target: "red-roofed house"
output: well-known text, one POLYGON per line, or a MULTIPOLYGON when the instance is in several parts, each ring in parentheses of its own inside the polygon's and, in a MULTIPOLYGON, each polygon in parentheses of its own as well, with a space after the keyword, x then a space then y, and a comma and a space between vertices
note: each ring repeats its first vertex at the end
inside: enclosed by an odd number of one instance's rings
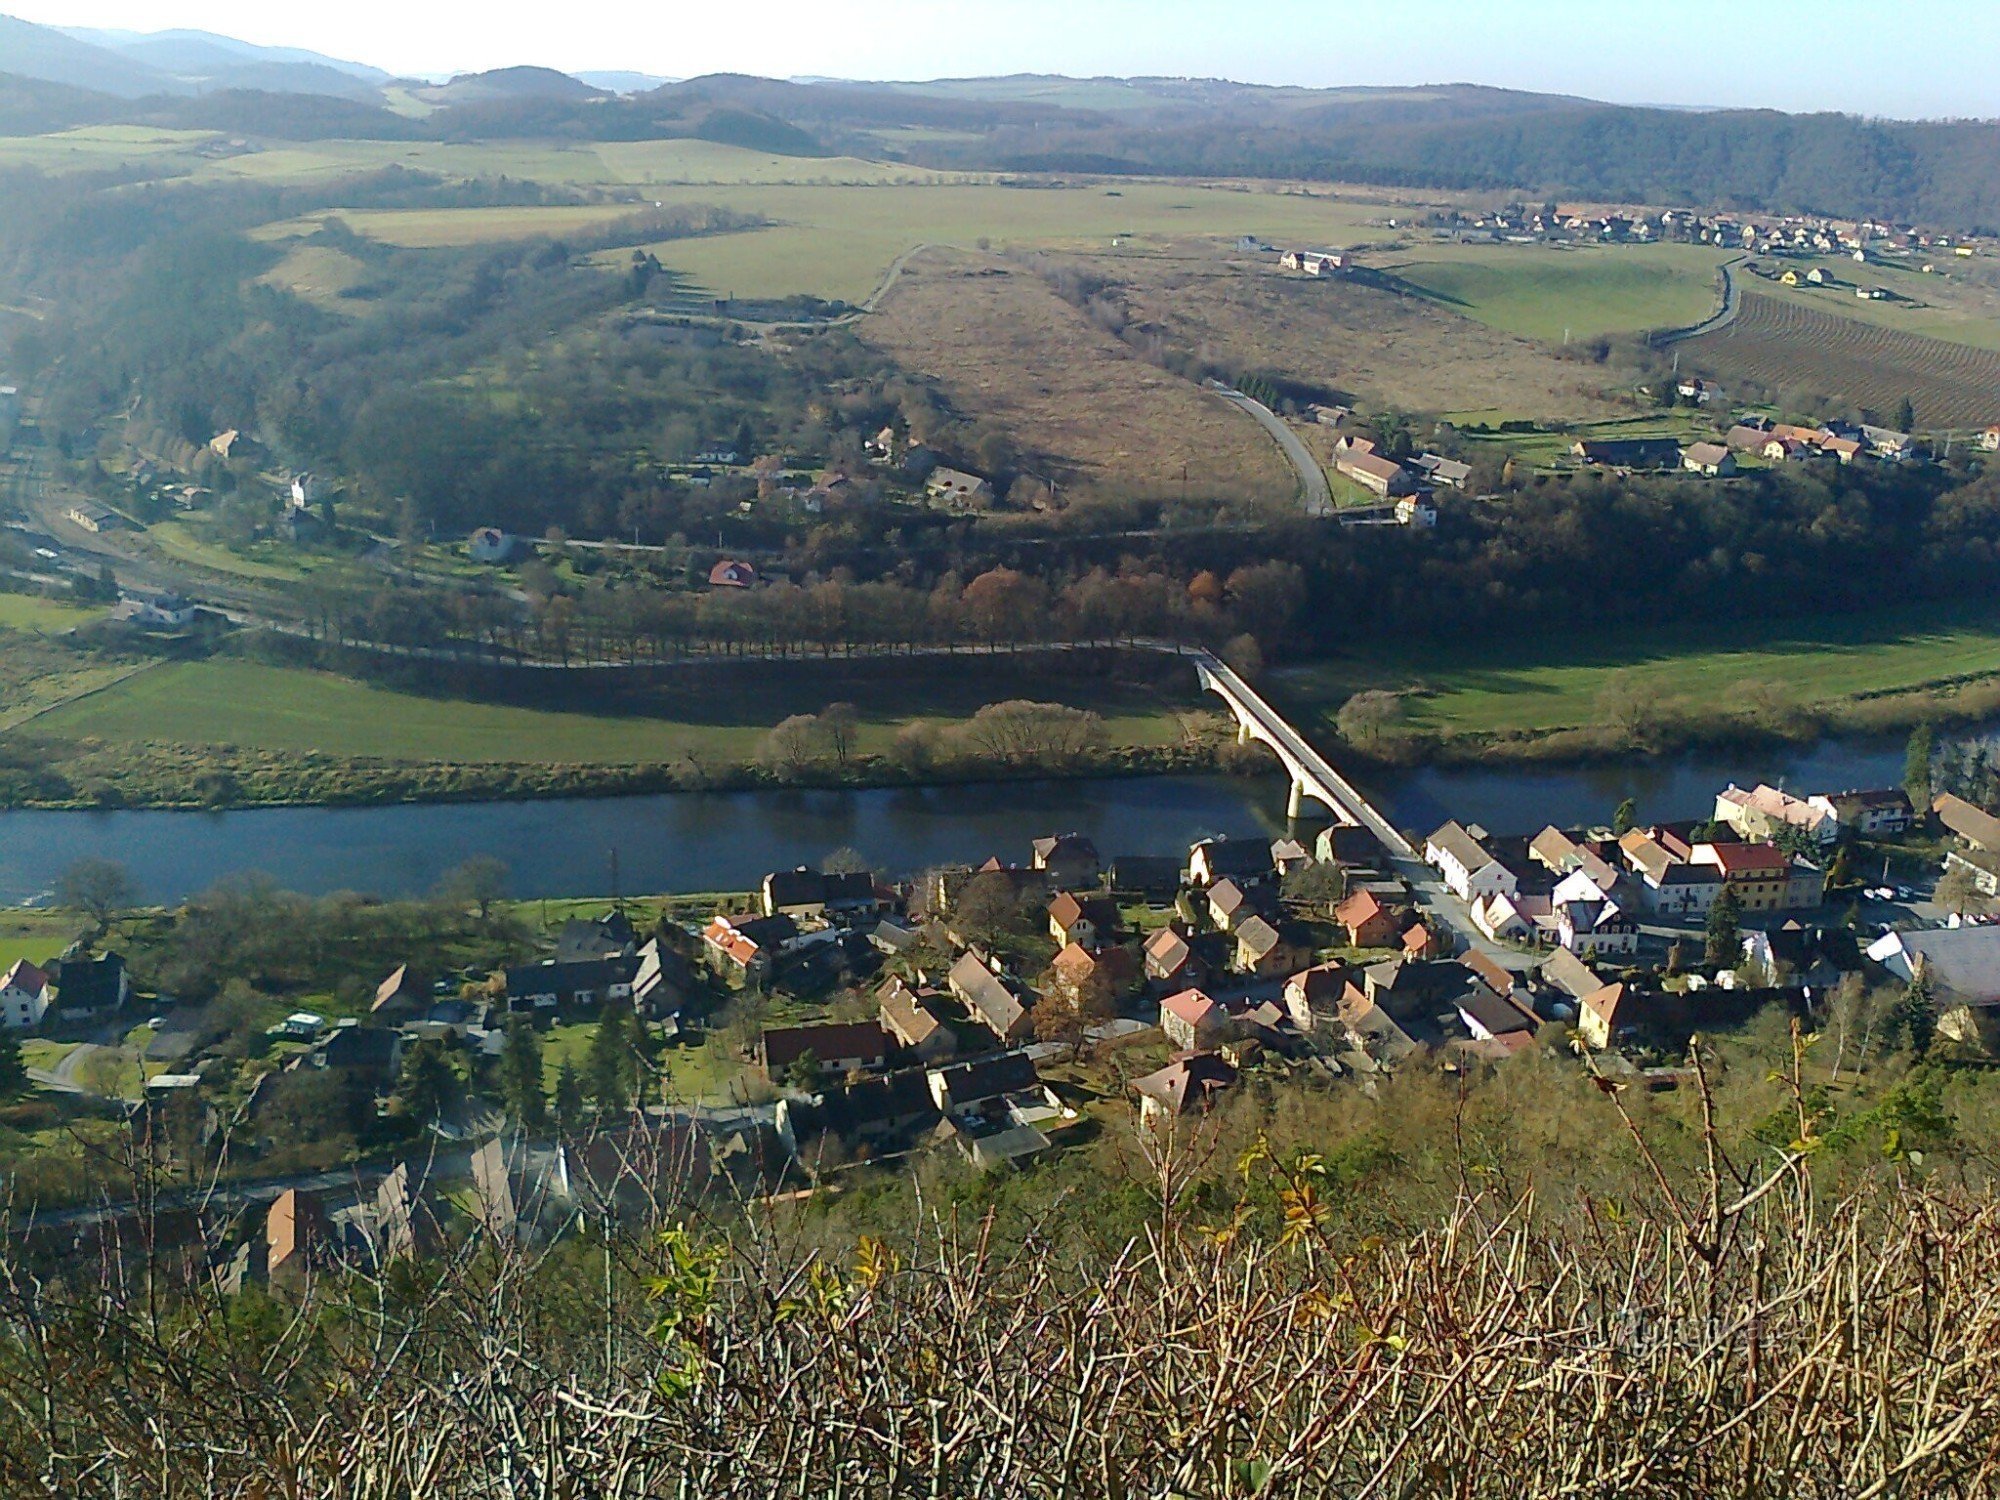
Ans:
POLYGON ((50 1005, 50 980, 45 972, 25 959, 15 961, 0 981, 0 1025, 13 1030, 31 1029, 40 1024, 50 1005))
POLYGON ((1335 908, 1334 920, 1348 931, 1350 946, 1357 948, 1377 948, 1393 946, 1401 940, 1401 927, 1388 907, 1372 891, 1362 890, 1350 895, 1335 908))
POLYGON ((1162 1029, 1175 1045, 1184 1050, 1199 1050, 1214 1046, 1226 1037, 1230 1029, 1230 1019, 1225 1009, 1199 989, 1188 989, 1168 997, 1161 1002, 1160 1022, 1162 1029))
POLYGON ((752 564, 738 560, 724 559, 713 566, 708 576, 709 586, 719 588, 751 589, 758 583, 758 572, 752 564))

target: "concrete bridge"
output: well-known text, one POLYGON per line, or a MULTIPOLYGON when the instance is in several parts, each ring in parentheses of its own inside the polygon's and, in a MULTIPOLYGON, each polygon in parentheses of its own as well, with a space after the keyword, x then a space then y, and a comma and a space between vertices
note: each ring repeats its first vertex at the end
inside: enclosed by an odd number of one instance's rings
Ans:
POLYGON ((1237 719, 1240 744, 1255 740, 1273 749, 1291 780, 1287 817, 1298 819, 1306 796, 1320 802, 1345 824, 1366 828, 1394 859, 1408 861, 1420 858, 1406 837, 1304 739, 1295 729, 1229 666, 1206 652, 1193 654, 1202 689, 1219 694, 1237 719))

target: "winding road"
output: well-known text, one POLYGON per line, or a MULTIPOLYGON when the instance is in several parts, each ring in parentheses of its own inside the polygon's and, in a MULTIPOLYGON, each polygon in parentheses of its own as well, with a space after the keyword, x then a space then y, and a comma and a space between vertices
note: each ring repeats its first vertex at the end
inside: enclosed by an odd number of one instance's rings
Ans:
POLYGON ((1215 385, 1210 388, 1222 399, 1255 419, 1276 441, 1298 477, 1308 514, 1315 518, 1327 518, 1335 513, 1330 487, 1323 469, 1298 437, 1275 412, 1236 389, 1215 385))

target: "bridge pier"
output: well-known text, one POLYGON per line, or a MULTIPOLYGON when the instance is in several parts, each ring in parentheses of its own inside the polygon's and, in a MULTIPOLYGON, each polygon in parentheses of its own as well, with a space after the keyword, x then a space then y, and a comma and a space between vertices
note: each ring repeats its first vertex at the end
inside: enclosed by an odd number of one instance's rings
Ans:
POLYGON ((1305 789, 1298 777, 1292 776, 1290 780, 1287 810, 1288 823, 1296 824, 1302 814, 1305 789))

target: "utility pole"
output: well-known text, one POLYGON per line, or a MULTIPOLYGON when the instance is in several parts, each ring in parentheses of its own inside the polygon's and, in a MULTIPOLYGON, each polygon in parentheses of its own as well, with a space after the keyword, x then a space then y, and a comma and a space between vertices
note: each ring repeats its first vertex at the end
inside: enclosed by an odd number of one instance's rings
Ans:
POLYGON ((609 860, 613 903, 614 909, 622 913, 623 909, 618 850, 616 846, 612 846, 609 851, 609 860))

